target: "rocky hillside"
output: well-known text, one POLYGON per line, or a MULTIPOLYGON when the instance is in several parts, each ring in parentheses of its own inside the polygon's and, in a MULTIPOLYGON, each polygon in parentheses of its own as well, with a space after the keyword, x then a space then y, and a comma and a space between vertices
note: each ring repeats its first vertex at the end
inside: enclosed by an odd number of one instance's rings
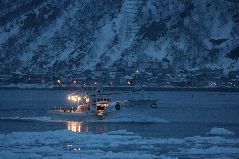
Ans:
POLYGON ((139 61, 158 61, 165 59, 170 62, 175 71, 186 69, 194 69, 204 67, 216 68, 223 69, 225 73, 231 70, 239 70, 239 4, 237 0, 129 0, 66 0, 62 1, 56 0, 9 0, 0 2, 0 73, 7 73, 13 71, 19 71, 23 72, 43 69, 47 70, 54 69, 94 69, 97 64, 106 67, 116 64, 126 64, 130 66, 132 62, 139 61))

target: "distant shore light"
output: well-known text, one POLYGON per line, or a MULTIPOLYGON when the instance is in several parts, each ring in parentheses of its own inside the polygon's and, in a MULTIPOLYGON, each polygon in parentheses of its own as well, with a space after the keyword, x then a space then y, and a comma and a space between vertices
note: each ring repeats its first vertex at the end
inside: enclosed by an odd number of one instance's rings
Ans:
POLYGON ((58 78, 57 83, 60 84, 61 84, 61 82, 58 78))

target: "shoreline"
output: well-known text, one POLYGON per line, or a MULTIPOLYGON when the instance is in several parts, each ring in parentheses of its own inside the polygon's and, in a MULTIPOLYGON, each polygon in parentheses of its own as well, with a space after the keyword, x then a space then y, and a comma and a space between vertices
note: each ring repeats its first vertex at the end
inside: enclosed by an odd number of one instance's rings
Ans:
MULTIPOLYGON (((141 88, 145 91, 199 91, 216 92, 239 92, 239 88, 215 88, 197 87, 143 87, 141 88)), ((26 87, 10 86, 12 87, 6 86, 0 86, 0 90, 79 90, 82 88, 80 87, 67 86, 57 87, 59 86, 53 87, 26 87)), ((103 86, 102 88, 107 91, 128 91, 132 90, 133 87, 121 86, 103 86)), ((91 87, 87 86, 89 87, 83 87, 87 90, 95 89, 97 87, 93 86, 91 87)))

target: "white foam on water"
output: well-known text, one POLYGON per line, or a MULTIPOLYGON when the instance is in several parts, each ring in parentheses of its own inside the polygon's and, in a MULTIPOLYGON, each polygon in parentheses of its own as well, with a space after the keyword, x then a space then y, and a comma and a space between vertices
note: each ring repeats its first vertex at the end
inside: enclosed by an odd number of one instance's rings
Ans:
POLYGON ((141 123, 139 122, 146 123, 168 123, 168 121, 163 119, 157 118, 143 117, 145 118, 138 117, 140 118, 134 117, 136 118, 132 117, 123 116, 119 117, 110 119, 98 120, 98 122, 107 122, 111 123, 118 122, 129 122, 138 123, 136 122, 141 123))
POLYGON ((0 120, 18 120, 22 121, 20 120, 25 121, 33 121, 48 122, 67 122, 64 120, 58 120, 51 117, 46 116, 38 117, 21 117, 17 116, 15 117, 4 117, 0 118, 0 120))

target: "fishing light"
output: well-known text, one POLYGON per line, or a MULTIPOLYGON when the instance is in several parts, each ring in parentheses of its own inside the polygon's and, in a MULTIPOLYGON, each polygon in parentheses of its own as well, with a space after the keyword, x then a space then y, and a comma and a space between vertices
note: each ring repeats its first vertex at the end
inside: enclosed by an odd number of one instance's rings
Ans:
POLYGON ((79 101, 78 102, 82 99, 81 96, 77 95, 68 95, 68 100, 70 100, 75 102, 79 101))
POLYGON ((89 103, 90 100, 87 96, 86 101, 86 103, 89 103))

